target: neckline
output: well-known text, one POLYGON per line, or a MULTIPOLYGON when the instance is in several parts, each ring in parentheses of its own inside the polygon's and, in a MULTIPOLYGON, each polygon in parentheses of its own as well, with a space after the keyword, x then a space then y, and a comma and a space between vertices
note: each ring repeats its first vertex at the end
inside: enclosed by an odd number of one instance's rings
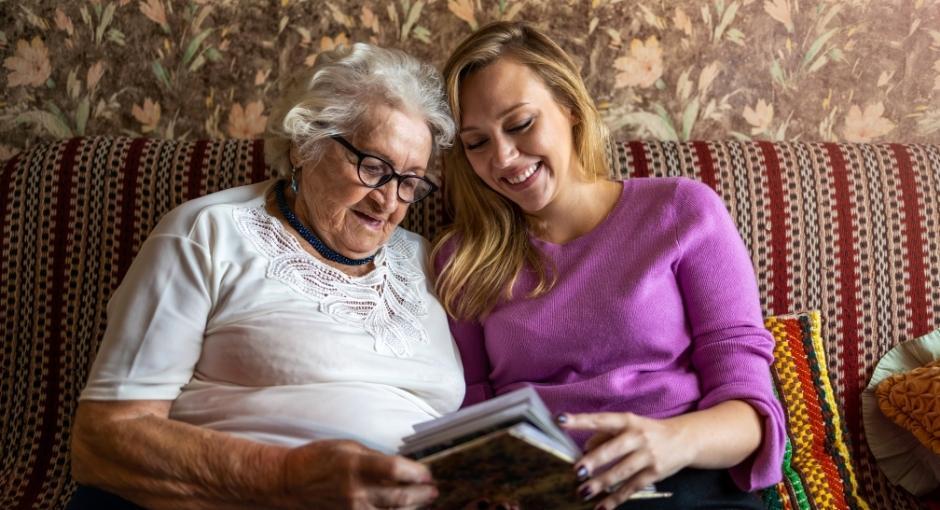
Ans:
POLYGON ((361 276, 351 276, 332 266, 305 250, 301 243, 276 216, 267 210, 265 198, 257 206, 235 207, 232 212, 236 228, 267 262, 264 272, 266 278, 278 281, 315 302, 317 309, 341 323, 363 328, 376 342, 374 349, 378 352, 388 352, 397 357, 412 357, 415 343, 426 344, 429 340, 421 319, 428 315, 428 304, 424 293, 425 277, 407 233, 396 228, 386 243, 379 248, 373 270, 361 276))
POLYGON ((358 267, 372 262, 375 258, 375 253, 366 257, 355 259, 346 256, 333 249, 317 236, 313 229, 304 225, 296 215, 288 204, 284 190, 286 185, 286 181, 282 179, 277 181, 274 186, 275 197, 277 206, 289 225, 321 255, 328 260, 346 266, 358 267))
POLYGON ((540 238, 535 235, 530 231, 527 232, 530 242, 538 246, 555 250, 560 250, 589 242, 601 232, 607 230, 607 225, 617 222, 617 218, 626 210, 625 204, 626 186, 626 181, 617 181, 621 186, 620 194, 612 209, 608 213, 594 228, 587 232, 564 243, 557 243, 540 238))
MULTIPOLYGON (((372 269, 360 275, 351 275, 331 265, 304 249, 300 239, 290 232, 285 224, 274 214, 267 209, 267 191, 257 209, 266 221, 273 225, 276 237, 282 238, 290 250, 290 255, 301 256, 309 260, 314 265, 332 273, 340 279, 352 283, 368 283, 377 277, 384 278, 384 269, 387 264, 388 252, 398 240, 399 232, 397 226, 385 244, 380 246, 375 255, 372 269)), ((282 254, 272 254, 274 257, 282 254)), ((271 190, 270 186, 267 190, 271 190)))

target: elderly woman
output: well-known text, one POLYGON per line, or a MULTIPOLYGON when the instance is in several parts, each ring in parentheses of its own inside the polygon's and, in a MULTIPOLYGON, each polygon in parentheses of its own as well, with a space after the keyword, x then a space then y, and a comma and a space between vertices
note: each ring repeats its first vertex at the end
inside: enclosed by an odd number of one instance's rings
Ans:
POLYGON ((429 504, 437 494, 427 467, 394 454, 401 438, 412 431, 412 425, 458 408, 465 390, 458 356, 444 312, 426 279, 426 240, 397 227, 411 205, 437 190, 428 173, 429 157, 452 140, 454 129, 436 70, 402 53, 357 43, 350 49, 322 54, 307 79, 274 110, 265 148, 268 163, 282 175, 280 179, 219 192, 185 203, 167 215, 150 235, 109 304, 107 329, 77 412, 72 437, 73 477, 82 484, 70 507, 99 508, 109 504, 158 508, 413 508, 429 504))

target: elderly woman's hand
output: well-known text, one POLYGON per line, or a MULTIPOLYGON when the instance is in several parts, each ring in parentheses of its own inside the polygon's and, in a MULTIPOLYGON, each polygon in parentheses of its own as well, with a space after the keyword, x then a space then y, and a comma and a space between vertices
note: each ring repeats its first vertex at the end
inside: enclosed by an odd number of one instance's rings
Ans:
POLYGON ((438 494, 433 484, 431 474, 426 466, 403 457, 386 455, 352 441, 344 440, 326 440, 311 443, 291 450, 287 453, 283 467, 285 487, 288 502, 287 507, 335 509, 418 508, 431 504, 438 494))

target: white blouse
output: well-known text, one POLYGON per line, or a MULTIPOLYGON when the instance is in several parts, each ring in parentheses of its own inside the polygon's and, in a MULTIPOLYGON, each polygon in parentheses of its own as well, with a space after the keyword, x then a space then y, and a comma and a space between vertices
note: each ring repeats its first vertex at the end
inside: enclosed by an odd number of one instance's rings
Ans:
POLYGON ((459 408, 465 391, 460 359, 443 310, 433 293, 427 276, 427 242, 420 236, 398 228, 375 256, 375 269, 362 277, 351 277, 313 258, 264 208, 265 194, 274 181, 230 189, 189 201, 170 212, 149 236, 108 305, 108 326, 81 400, 173 400, 170 418, 266 442, 294 446, 316 439, 350 438, 385 451, 394 451, 414 425, 459 408))

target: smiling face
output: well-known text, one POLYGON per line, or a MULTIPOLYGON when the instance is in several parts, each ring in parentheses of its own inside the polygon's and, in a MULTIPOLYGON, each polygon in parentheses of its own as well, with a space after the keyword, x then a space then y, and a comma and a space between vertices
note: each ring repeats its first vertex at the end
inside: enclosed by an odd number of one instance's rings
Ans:
POLYGON ((475 173, 492 189, 519 205, 526 213, 537 215, 556 200, 570 184, 581 177, 580 163, 573 144, 572 129, 575 122, 569 109, 559 104, 543 81, 528 67, 508 57, 502 57, 470 75, 461 83, 460 102, 461 117, 460 138, 466 156, 475 173))
MULTIPOLYGON (((409 205, 397 199, 397 181, 393 179, 378 189, 368 188, 361 183, 357 173, 357 157, 339 143, 328 139, 324 155, 316 165, 305 165, 299 172, 299 191, 293 209, 302 222, 311 227, 327 246, 350 258, 361 258, 371 255, 385 243, 406 214, 409 205)), ((362 152, 378 156, 392 164, 398 172, 404 174, 425 175, 432 148, 432 137, 424 118, 420 115, 382 105, 372 108, 359 132, 348 137, 349 141, 362 152)))

